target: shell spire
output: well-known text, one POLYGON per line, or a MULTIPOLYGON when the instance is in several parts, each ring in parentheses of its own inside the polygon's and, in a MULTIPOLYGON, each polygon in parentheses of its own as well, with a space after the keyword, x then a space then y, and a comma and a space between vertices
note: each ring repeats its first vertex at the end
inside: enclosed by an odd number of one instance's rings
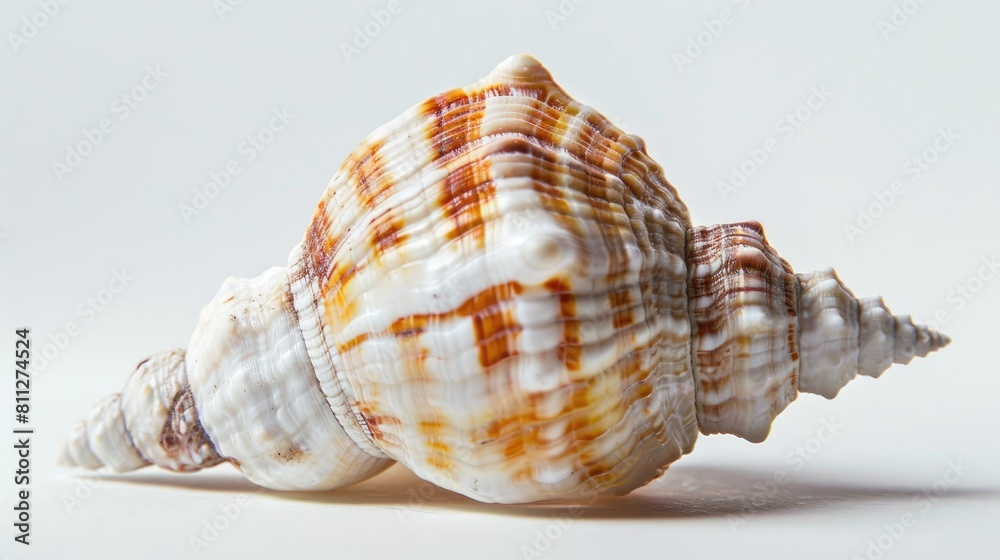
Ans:
POLYGON ((273 267, 254 279, 229 278, 203 310, 187 350, 177 349, 157 354, 140 362, 121 391, 95 404, 86 420, 77 423, 59 458, 64 465, 124 472, 152 464, 178 472, 191 472, 229 461, 250 480, 264 487, 285 490, 322 490, 350 484, 379 473, 393 463, 380 454, 371 455, 358 448, 335 417, 316 380, 288 290, 287 268, 273 267))
POLYGON ((926 326, 914 324, 909 315, 893 316, 881 297, 858 299, 842 282, 831 267, 821 271, 796 275, 800 286, 800 338, 801 358, 799 389, 831 399, 857 374, 877 378, 894 363, 907 365, 915 356, 922 357, 947 345, 951 339, 926 326))
POLYGON ((217 464, 223 461, 200 424, 187 376, 184 350, 176 349, 154 355, 139 363, 120 393, 115 393, 93 406, 87 419, 77 422, 59 457, 60 464, 93 469, 105 468, 115 472, 129 471, 151 464, 177 471, 194 471, 217 464))
POLYGON ((857 299, 831 269, 797 275, 766 241, 762 227, 757 221, 692 228, 688 234, 689 310, 692 327, 692 364, 696 383, 699 426, 703 434, 730 433, 754 442, 764 441, 774 418, 801 392, 815 393, 831 400, 856 374, 877 377, 893 363, 906 364, 915 356, 921 357, 948 344, 951 339, 925 326, 916 326, 908 315, 893 316, 880 298, 857 299))

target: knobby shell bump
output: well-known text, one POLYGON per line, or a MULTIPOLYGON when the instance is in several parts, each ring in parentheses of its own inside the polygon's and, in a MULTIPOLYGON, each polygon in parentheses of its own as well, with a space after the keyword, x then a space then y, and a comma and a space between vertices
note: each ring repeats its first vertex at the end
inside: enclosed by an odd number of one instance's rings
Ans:
POLYGON ((74 429, 61 457, 66 464, 126 471, 152 464, 183 473, 230 461, 254 484, 277 490, 329 490, 365 480, 398 461, 424 480, 484 502, 514 503, 598 494, 624 494, 649 482, 693 447, 698 434, 729 433, 757 443, 767 437, 772 421, 802 390, 831 398, 857 374, 877 377, 893 363, 903 364, 949 343, 947 337, 889 312, 881 298, 856 298, 831 269, 798 275, 767 242, 760 224, 753 222, 694 227, 686 207, 638 138, 622 131, 593 109, 572 99, 533 57, 509 57, 481 81, 428 99, 372 133, 347 159, 326 189, 302 240, 284 265, 252 279, 229 278, 202 312, 187 349, 170 350, 141 361, 120 392, 100 402, 74 429))

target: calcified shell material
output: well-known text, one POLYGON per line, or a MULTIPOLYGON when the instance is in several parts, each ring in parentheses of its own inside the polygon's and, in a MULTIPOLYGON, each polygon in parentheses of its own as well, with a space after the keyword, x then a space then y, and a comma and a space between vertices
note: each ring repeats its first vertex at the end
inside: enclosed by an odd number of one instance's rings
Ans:
POLYGON ((229 460, 257 485, 284 490, 324 490, 359 482, 399 461, 423 479, 481 501, 509 503, 629 492, 656 477, 693 446, 698 433, 728 433, 762 442, 774 418, 803 390, 831 398, 858 373, 871 376, 947 344, 946 337, 889 313, 880 299, 856 299, 831 270, 799 275, 769 246, 757 222, 693 228, 686 208, 638 137, 624 133, 596 111, 570 98, 536 60, 514 55, 477 83, 428 99, 372 133, 348 158, 328 186, 301 243, 292 250, 287 267, 272 268, 255 279, 229 278, 203 312, 187 350, 168 351, 140 363, 120 395, 111 396, 75 427, 63 459, 81 467, 129 470, 149 463, 188 472, 229 460))

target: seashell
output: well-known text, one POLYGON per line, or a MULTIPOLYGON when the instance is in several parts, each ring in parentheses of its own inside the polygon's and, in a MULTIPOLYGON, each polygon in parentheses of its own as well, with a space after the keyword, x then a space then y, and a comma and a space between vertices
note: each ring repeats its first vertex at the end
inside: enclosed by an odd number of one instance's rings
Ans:
POLYGON ((521 502, 630 492, 662 474, 669 464, 691 451, 698 434, 730 433, 756 443, 766 439, 773 419, 802 391, 831 398, 857 374, 877 377, 893 363, 902 364, 948 344, 949 338, 888 311, 881 299, 857 299, 832 270, 797 275, 768 243, 758 222, 692 227, 687 209, 637 136, 623 133, 599 113, 569 97, 535 59, 513 55, 480 81, 429 99, 373 132, 345 161, 323 195, 303 239, 291 252, 287 263, 252 279, 229 278, 202 312, 187 350, 172 350, 141 361, 120 393, 103 400, 75 428, 61 458, 69 465, 125 471, 150 464, 185 473, 229 461, 256 485, 279 490, 327 490, 364 480, 399 462, 427 481, 484 502, 521 502))

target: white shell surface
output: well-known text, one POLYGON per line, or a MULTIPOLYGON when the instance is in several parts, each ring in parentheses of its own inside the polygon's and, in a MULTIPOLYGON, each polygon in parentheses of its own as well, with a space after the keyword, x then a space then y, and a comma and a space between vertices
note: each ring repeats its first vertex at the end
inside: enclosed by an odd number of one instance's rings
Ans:
POLYGON ((120 405, 119 394, 114 394, 104 399, 92 408, 86 423, 86 432, 89 449, 101 464, 117 472, 129 471, 148 464, 138 453, 131 443, 120 405))
POLYGON ((60 459, 61 463, 68 466, 79 466, 86 469, 95 470, 103 466, 102 462, 90 449, 87 437, 87 425, 86 421, 79 421, 74 424, 72 428, 66 444, 63 449, 63 453, 60 459))
POLYGON ((184 350, 176 350, 155 355, 138 366, 126 383, 121 395, 121 404, 124 417, 133 445, 150 462, 174 470, 180 470, 184 465, 176 455, 172 454, 161 445, 161 437, 177 396, 186 388, 185 355, 184 350))
POLYGON ((886 308, 881 298, 863 298, 858 301, 859 307, 860 340, 858 374, 877 378, 892 365, 893 361, 895 329, 895 319, 886 308))
POLYGON ((799 387, 801 391, 818 394, 828 399, 834 398, 841 388, 855 377, 859 366, 859 305, 853 294, 843 286, 833 269, 829 269, 798 275, 801 287, 800 302, 800 317, 801 331, 800 348, 801 360, 799 387))
POLYGON ((379 472, 390 465, 391 461, 370 456, 358 448, 342 429, 320 392, 290 305, 285 269, 275 267, 254 279, 229 278, 202 314, 202 318, 191 339, 187 356, 189 376, 202 425, 221 454, 234 460, 247 478, 261 486, 284 490, 330 489, 362 480, 379 472))

